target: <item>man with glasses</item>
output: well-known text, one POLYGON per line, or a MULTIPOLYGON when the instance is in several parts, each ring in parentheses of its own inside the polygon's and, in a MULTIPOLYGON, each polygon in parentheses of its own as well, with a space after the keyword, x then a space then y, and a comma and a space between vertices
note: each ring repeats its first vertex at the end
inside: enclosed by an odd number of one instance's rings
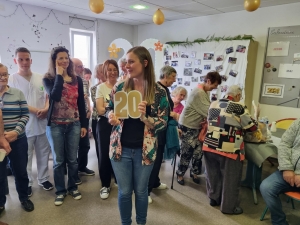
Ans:
MULTIPOLYGON (((78 173, 84 175, 90 176, 95 175, 94 171, 87 168, 88 160, 88 154, 90 147, 89 136, 87 132, 87 135, 84 137, 80 139, 79 147, 78 152, 78 173)), ((84 67, 82 61, 77 58, 72 58, 72 61, 74 65, 74 71, 76 75, 82 78, 83 82, 85 99, 85 104, 87 117, 87 121, 89 121, 91 115, 90 106, 90 101, 89 96, 90 98, 89 89, 89 82, 84 79, 83 76, 84 67)), ((76 183, 78 185, 82 183, 79 177, 76 183)), ((86 127, 87 131, 89 131, 89 127, 86 127)))
POLYGON ((19 89, 23 92, 27 102, 30 115, 29 121, 26 126, 26 133, 28 144, 28 157, 27 170, 29 181, 28 196, 32 196, 32 187, 33 183, 32 168, 33 151, 35 150, 36 156, 38 180, 38 184, 43 187, 44 190, 48 191, 53 189, 53 185, 49 181, 48 162, 51 149, 46 136, 46 126, 47 122, 46 118, 49 105, 49 101, 43 86, 42 79, 43 79, 42 75, 34 73, 31 70, 32 61, 30 52, 27 48, 21 47, 17 49, 16 48, 14 61, 18 68, 17 72, 9 77, 8 84, 12 87, 19 89))

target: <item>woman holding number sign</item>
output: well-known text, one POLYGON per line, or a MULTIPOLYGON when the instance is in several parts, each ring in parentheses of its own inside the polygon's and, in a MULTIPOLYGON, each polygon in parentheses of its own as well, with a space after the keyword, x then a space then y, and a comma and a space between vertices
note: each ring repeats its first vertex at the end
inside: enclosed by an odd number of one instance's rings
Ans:
POLYGON ((148 182, 156 156, 157 137, 157 133, 165 128, 167 124, 169 112, 169 105, 164 88, 155 82, 155 77, 152 59, 150 54, 146 48, 138 46, 130 49, 127 53, 126 57, 127 61, 126 68, 128 72, 127 79, 117 84, 112 90, 107 115, 109 122, 113 126, 110 145, 110 156, 112 164, 118 183, 118 201, 122 225, 132 224, 131 216, 132 210, 132 192, 135 191, 135 197, 136 219, 137 224, 146 224, 148 204, 148 182))
POLYGON ((110 136, 112 129, 112 125, 108 123, 108 119, 104 116, 106 111, 106 107, 110 99, 109 96, 113 87, 116 83, 118 78, 119 72, 118 65, 116 61, 111 59, 112 60, 106 60, 103 65, 103 73, 107 81, 103 83, 97 87, 96 96, 96 106, 99 117, 96 130, 99 155, 99 162, 100 178, 102 185, 100 192, 100 196, 102 199, 106 199, 109 197, 110 191, 111 175, 113 172, 109 156, 110 136))

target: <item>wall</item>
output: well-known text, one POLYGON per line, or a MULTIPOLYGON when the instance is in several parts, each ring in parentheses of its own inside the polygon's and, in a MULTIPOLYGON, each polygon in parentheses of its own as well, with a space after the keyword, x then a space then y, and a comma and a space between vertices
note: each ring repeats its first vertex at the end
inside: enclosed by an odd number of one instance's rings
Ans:
MULTIPOLYGON (((265 8, 261 8, 254 12, 241 11, 216 15, 207 16, 167 22, 159 26, 152 24, 138 26, 138 43, 139 43, 148 38, 154 38, 158 39, 162 42, 173 41, 182 41, 187 39, 192 40, 198 38, 205 38, 209 35, 221 36, 230 36, 248 34, 253 35, 255 39, 259 43, 258 50, 256 67, 254 85, 253 98, 257 103, 259 99, 264 58, 268 29, 270 27, 288 26, 299 25, 300 17, 300 3, 293 3, 295 4, 290 4, 265 8)), ((266 105, 261 105, 261 116, 268 116, 270 121, 273 121, 281 118, 294 117, 299 117, 299 109, 285 107, 266 105)))
MULTIPOLYGON (((20 46, 27 47, 29 50, 34 51, 33 66, 38 65, 39 70, 44 71, 42 73, 47 72, 48 58, 50 56, 47 56, 53 47, 60 45, 70 49, 70 42, 69 29, 70 27, 84 30, 92 25, 93 22, 86 20, 78 21, 77 19, 73 20, 71 24, 69 17, 74 15, 54 10, 53 11, 58 19, 61 23, 58 22, 53 13, 49 15, 50 9, 23 4, 22 5, 24 12, 20 6, 14 14, 14 12, 18 4, 14 2, 0 0, 0 4, 5 6, 5 11, 0 11, 0 60, 9 67, 9 72, 11 73, 16 72, 17 68, 13 62, 13 57, 15 49, 20 46), (37 21, 45 20, 41 23, 37 21), (37 32, 37 27, 39 28, 37 32)), ((97 63, 102 62, 110 57, 107 49, 112 40, 119 38, 123 38, 133 43, 134 38, 134 26, 108 21, 97 19, 95 24, 96 25, 86 30, 92 30, 97 32, 97 63)), ((83 17, 86 19, 95 20, 94 18, 83 17)))

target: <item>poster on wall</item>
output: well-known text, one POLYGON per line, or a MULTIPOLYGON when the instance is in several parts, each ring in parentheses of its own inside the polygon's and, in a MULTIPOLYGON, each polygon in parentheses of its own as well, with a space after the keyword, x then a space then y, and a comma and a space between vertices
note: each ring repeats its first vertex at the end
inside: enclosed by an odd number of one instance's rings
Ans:
POLYGON ((289 41, 281 41, 277 42, 269 42, 268 45, 267 52, 267 56, 288 56, 289 51, 289 47, 290 43, 289 41))
POLYGON ((299 79, 300 77, 300 64, 280 64, 279 68, 278 77, 285 78, 294 78, 299 79))
POLYGON ((263 86, 263 92, 262 96, 269 97, 279 98, 283 98, 284 92, 284 86, 286 85, 278 84, 273 84, 265 83, 263 86))

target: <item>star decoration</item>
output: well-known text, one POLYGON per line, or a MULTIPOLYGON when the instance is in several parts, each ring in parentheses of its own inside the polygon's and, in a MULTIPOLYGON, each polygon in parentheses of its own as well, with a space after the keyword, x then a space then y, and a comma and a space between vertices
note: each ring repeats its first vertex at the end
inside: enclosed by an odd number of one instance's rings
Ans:
POLYGON ((155 49, 155 51, 162 51, 163 44, 160 43, 160 41, 156 42, 158 43, 154 43, 155 49))
POLYGON ((116 47, 116 46, 113 42, 112 46, 110 46, 109 45, 108 50, 110 53, 110 57, 114 58, 118 58, 118 54, 116 53, 120 52, 121 49, 116 47))

